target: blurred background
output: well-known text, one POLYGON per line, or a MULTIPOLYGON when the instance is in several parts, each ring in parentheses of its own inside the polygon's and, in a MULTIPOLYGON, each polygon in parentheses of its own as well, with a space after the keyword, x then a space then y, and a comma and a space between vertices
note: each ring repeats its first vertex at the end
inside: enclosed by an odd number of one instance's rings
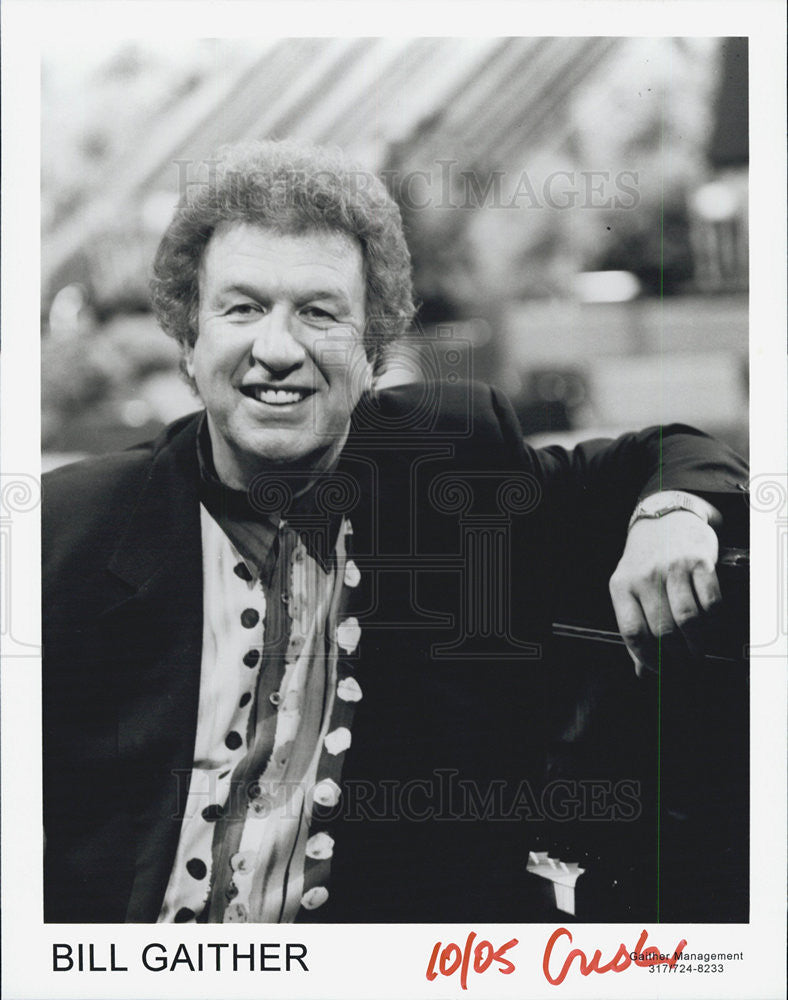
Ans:
POLYGON ((184 183, 197 180, 217 145, 246 138, 293 137, 341 146, 368 168, 381 173, 403 211, 420 309, 414 334, 390 353, 383 379, 391 383, 427 377, 483 378, 509 393, 530 441, 562 443, 676 419, 710 430, 747 455, 748 151, 747 39, 603 38, 348 38, 135 42, 50 46, 42 65, 42 384, 44 468, 143 441, 168 422, 200 405, 177 373, 177 348, 157 327, 149 309, 147 288, 153 254, 184 183))

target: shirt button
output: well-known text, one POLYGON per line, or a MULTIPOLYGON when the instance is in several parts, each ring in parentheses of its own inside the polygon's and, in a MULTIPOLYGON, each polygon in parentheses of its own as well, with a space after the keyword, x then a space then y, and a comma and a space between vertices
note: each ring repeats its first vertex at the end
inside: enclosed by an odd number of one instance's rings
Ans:
POLYGON ((346 564, 344 578, 344 584, 351 588, 357 587, 360 581, 361 577, 360 571, 355 563, 352 559, 349 559, 346 564))
POLYGON ((259 783, 255 782, 249 788, 248 794, 253 811, 258 815, 264 815, 270 812, 272 807, 272 802, 270 796, 262 791, 259 783))
POLYGON ((270 693, 269 698, 270 703, 275 707, 279 706, 281 702, 281 695, 279 691, 275 691, 270 693))
POLYGON ((317 908, 325 903, 329 894, 327 888, 320 886, 316 886, 306 892, 301 899, 301 904, 305 909, 312 910, 317 908))
POLYGON ((260 796, 251 803, 254 813, 260 816, 268 814, 271 810, 271 802, 268 796, 260 796))
POLYGON ((234 567, 234 573, 242 580, 249 582, 253 579, 251 574, 245 563, 241 562, 234 567))
POLYGON ((350 654, 354 652, 358 645, 361 635, 361 630, 357 618, 353 617, 349 617, 341 622, 336 628, 336 637, 338 644, 346 653, 350 654))
POLYGON ((238 894, 239 890, 235 883, 231 881, 228 885, 225 890, 225 895, 228 900, 233 900, 238 894))
POLYGON ((221 818, 224 814, 224 807, 215 803, 204 808, 201 813, 203 819, 207 822, 215 822, 221 818))
POLYGON ((334 840, 330 835, 325 832, 319 832, 308 839, 305 851, 307 857, 316 860, 327 859, 331 858, 333 854, 334 840))
POLYGON ((356 702, 362 699, 362 693, 359 683, 352 677, 345 677, 337 684, 337 695, 341 700, 349 702, 356 702))
POLYGON ((253 608, 246 608, 241 614, 241 623, 245 628, 250 629, 255 627, 259 620, 259 614, 257 610, 253 608))
POLYGON ((230 860, 230 866, 234 872, 246 873, 252 870, 254 855, 252 851, 245 851, 239 852, 233 855, 230 860))
POLYGON ((330 778, 325 778, 313 787, 313 801, 319 806, 327 808, 335 806, 339 801, 341 794, 341 790, 337 784, 330 778))
POLYGON ((186 865, 187 870, 190 875, 197 880, 201 880, 204 879, 207 873, 207 867, 204 861, 199 858, 191 858, 186 865))
POLYGON ((248 918, 246 907, 240 903, 233 903, 225 909, 224 922, 247 922, 248 918))
POLYGON ((351 744, 351 734, 347 727, 340 727, 327 734, 324 739, 324 744, 327 751, 334 756, 345 751, 351 744))

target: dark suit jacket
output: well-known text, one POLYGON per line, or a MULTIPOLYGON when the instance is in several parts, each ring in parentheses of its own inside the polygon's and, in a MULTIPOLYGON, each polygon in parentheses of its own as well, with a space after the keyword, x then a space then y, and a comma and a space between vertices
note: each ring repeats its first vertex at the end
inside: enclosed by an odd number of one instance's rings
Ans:
MULTIPOLYGON (((322 499, 327 515, 343 509, 354 525, 354 557, 363 572, 354 610, 363 626, 357 673, 363 690, 343 771, 343 799, 333 826, 335 845, 329 903, 304 917, 330 921, 529 920, 523 877, 528 839, 527 806, 511 812, 523 777, 536 787, 541 774, 547 697, 544 648, 560 576, 579 554, 604 543, 614 563, 623 546, 628 517, 639 495, 677 486, 703 494, 723 508, 745 479, 744 465, 722 446, 688 427, 672 426, 581 446, 573 451, 525 448, 508 402, 486 386, 428 385, 391 389, 360 401, 334 483, 322 499), (501 789, 509 815, 495 803, 501 789)), ((176 849, 194 744, 201 654, 202 583, 195 417, 176 421, 154 442, 117 454, 64 467, 45 477, 43 534, 45 903, 47 921, 93 922, 156 921, 176 849)))

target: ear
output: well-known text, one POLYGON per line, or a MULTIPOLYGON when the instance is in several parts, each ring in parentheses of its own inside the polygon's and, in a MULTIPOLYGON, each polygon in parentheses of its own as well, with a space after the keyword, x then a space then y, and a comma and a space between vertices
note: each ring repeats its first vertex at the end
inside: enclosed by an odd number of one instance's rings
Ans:
POLYGON ((185 370, 190 379, 194 380, 194 366, 193 359, 194 349, 193 345, 187 344, 183 346, 182 353, 182 363, 185 370))
POLYGON ((375 367, 374 362, 365 357, 366 362, 362 370, 361 383, 362 391, 371 391, 374 385, 375 379, 375 367))

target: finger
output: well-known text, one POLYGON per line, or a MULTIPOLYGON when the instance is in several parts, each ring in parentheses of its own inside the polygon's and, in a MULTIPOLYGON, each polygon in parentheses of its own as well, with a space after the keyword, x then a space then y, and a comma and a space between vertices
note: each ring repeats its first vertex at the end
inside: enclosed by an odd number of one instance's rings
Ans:
POLYGON ((676 624, 673 618, 664 580, 639 588, 636 592, 651 634, 656 638, 665 638, 670 636, 676 631, 676 624))
POLYGON ((617 589, 611 585, 611 597, 619 631, 635 664, 637 676, 641 678, 644 669, 654 670, 656 666, 656 645, 649 631, 647 622, 640 604, 631 592, 617 589))
POLYGON ((698 657, 703 655, 703 629, 701 619, 701 615, 692 586, 691 579, 686 571, 670 571, 666 583, 666 591, 672 617, 692 654, 698 657))
POLYGON ((704 566, 696 566, 692 574, 692 583, 698 603, 703 610, 708 613, 712 612, 719 608, 722 598, 718 579, 715 570, 704 566))
POLYGON ((641 605, 655 649, 652 659, 655 669, 658 668, 660 655, 674 648, 680 636, 677 625, 673 618, 665 584, 662 580, 658 585, 650 585, 637 594, 641 605))

